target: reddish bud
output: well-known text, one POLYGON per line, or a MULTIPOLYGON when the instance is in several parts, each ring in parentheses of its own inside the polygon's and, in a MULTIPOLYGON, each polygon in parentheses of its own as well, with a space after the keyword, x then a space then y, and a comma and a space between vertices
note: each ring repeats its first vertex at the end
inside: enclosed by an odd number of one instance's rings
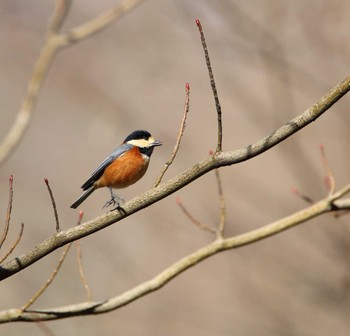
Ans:
POLYGON ((49 182, 47 178, 44 178, 44 180, 47 186, 48 184, 49 186, 49 182))
POLYGON ((178 195, 178 197, 176 197, 176 204, 179 205, 181 204, 181 199, 178 195))
POLYGON ((324 182, 327 188, 329 189, 331 185, 331 178, 329 176, 325 176, 324 178, 324 182))
POLYGON ((324 149, 324 145, 323 144, 319 144, 319 148, 322 152, 324 149))
POLYGON ((291 192, 297 195, 299 195, 299 192, 297 188, 296 187, 292 187, 291 190, 291 192))
POLYGON ((213 155, 213 150, 209 150, 209 155, 213 155))
POLYGON ((83 210, 80 210, 79 213, 79 223, 82 219, 84 214, 83 210))
POLYGON ((187 84, 185 85, 186 91, 189 91, 190 90, 190 86, 189 83, 185 83, 187 84))
POLYGON ((10 181, 12 184, 13 180, 13 175, 10 175, 9 179, 9 183, 10 181))

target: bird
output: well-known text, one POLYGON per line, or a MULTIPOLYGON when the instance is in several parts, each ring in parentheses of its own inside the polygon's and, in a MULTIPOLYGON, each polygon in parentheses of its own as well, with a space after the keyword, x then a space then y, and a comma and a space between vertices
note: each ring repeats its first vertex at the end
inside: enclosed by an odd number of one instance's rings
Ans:
POLYGON ((136 130, 127 136, 121 145, 114 150, 97 168, 81 187, 85 191, 70 207, 75 209, 91 195, 97 189, 105 187, 109 188, 111 195, 111 199, 105 204, 103 208, 117 204, 117 207, 120 207, 119 201, 122 199, 113 193, 113 189, 118 189, 125 188, 135 183, 143 177, 147 170, 154 147, 162 145, 162 142, 153 138, 149 132, 145 130, 136 130))

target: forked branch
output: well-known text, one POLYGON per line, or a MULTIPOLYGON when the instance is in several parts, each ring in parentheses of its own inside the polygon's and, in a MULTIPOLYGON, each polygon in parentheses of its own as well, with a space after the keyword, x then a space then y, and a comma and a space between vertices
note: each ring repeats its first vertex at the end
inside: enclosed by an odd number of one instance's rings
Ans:
POLYGON ((67 47, 80 41, 106 28, 137 5, 144 0, 124 0, 105 13, 90 21, 65 33, 59 33, 60 30, 69 11, 71 0, 57 0, 55 10, 48 26, 47 39, 37 60, 32 77, 29 82, 26 95, 14 122, 4 139, 0 144, 0 165, 4 163, 21 141, 30 123, 38 98, 40 92, 43 86, 44 80, 55 57, 62 48, 67 47))

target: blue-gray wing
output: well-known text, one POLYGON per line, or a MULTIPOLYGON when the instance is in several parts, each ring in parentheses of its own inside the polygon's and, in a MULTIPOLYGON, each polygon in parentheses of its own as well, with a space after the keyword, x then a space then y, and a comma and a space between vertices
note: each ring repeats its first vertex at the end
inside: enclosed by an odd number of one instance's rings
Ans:
POLYGON ((81 188, 84 190, 86 190, 92 186, 103 174, 106 168, 117 158, 121 156, 126 152, 132 148, 133 146, 129 144, 122 144, 122 145, 115 149, 111 154, 111 155, 106 158, 98 167, 92 174, 90 178, 83 184, 81 188))

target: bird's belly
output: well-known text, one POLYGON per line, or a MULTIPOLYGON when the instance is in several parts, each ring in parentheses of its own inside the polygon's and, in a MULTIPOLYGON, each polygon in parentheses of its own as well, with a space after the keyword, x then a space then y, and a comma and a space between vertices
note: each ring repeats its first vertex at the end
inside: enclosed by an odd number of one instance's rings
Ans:
POLYGON ((136 160, 133 162, 125 161, 120 158, 114 162, 109 165, 105 170, 102 176, 98 182, 98 187, 109 187, 117 189, 121 188, 125 188, 135 183, 144 176, 148 166, 148 162, 145 165, 142 159, 142 164, 136 160))

